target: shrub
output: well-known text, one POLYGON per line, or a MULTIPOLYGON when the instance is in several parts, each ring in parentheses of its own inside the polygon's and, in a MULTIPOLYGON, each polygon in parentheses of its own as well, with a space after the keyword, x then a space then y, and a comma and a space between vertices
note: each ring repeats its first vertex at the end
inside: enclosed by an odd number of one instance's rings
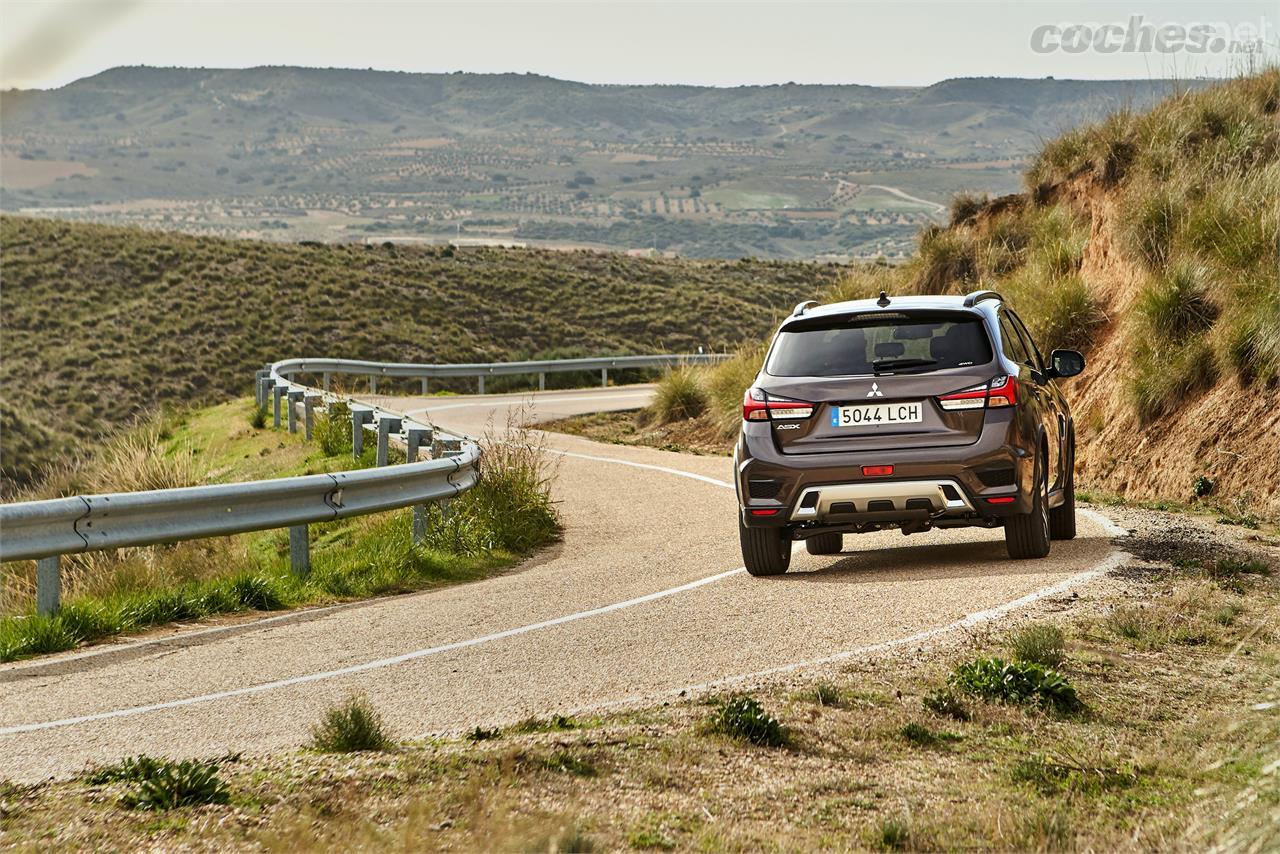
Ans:
POLYGON ((473 488, 450 501, 446 509, 434 504, 429 510, 425 546, 463 555, 477 555, 487 552, 525 554, 556 539, 560 531, 559 517, 549 491, 556 473, 555 457, 543 451, 545 439, 523 426, 523 414, 514 413, 504 433, 498 434, 490 430, 482 441, 481 477, 473 488))
POLYGON ((1145 332, 1163 342, 1179 342, 1210 328, 1218 312, 1210 300, 1207 268, 1181 261, 1163 274, 1151 277, 1140 292, 1136 306, 1137 316, 1145 332))
POLYGON ((346 403, 334 402, 328 405, 327 409, 316 417, 313 427, 313 437, 326 456, 350 455, 353 450, 351 416, 350 408, 346 403))
POLYGON ((500 737, 502 731, 498 728, 485 728, 478 725, 466 734, 469 741, 476 742, 496 739, 500 737))
POLYGON ((734 436, 738 433, 742 420, 742 403, 745 393, 755 380, 760 371, 767 353, 768 341, 742 346, 732 358, 716 365, 710 369, 706 381, 710 407, 718 425, 725 436, 734 436))
POLYGON ((777 747, 787 743, 789 735, 776 718, 766 713, 758 701, 748 695, 736 695, 722 703, 710 723, 711 731, 734 739, 762 746, 777 747))
POLYGON ((927 228, 920 233, 918 244, 918 259, 913 287, 915 294, 942 294, 950 292, 957 285, 970 285, 978 279, 978 268, 973 241, 960 233, 949 229, 927 228))
POLYGON ((144 810, 167 810, 181 807, 208 804, 225 804, 230 800, 227 786, 217 775, 217 763, 206 763, 187 760, 177 763, 165 763, 151 776, 138 783, 135 790, 125 795, 120 802, 126 807, 144 810))
POLYGON ((1162 270, 1171 260, 1173 239, 1185 212, 1185 200, 1163 181, 1145 186, 1141 191, 1128 193, 1120 211, 1120 228, 1126 246, 1130 252, 1154 271, 1162 270))
POLYGON ((382 718, 362 696, 352 696, 340 704, 329 707, 320 722, 312 728, 312 749, 328 753, 344 753, 366 751, 381 751, 389 749, 394 743, 385 728, 382 718))
POLYGON ((118 782, 128 783, 132 788, 121 797, 121 804, 127 808, 145 810, 167 810, 181 807, 208 804, 226 804, 229 800, 229 789, 218 776, 219 762, 205 762, 190 760, 176 762, 140 755, 91 771, 84 780, 88 785, 97 786, 118 782))
POLYGON ((1040 665, 1047 668, 1059 668, 1065 660, 1065 639, 1061 629, 1051 623, 1034 623, 1019 628, 1009 640, 1010 651, 1015 661, 1040 665))
POLYGON ((256 430, 265 428, 268 417, 268 411, 265 405, 253 409, 250 415, 250 426, 256 430))
POLYGON ((1020 704, 1033 702, 1060 711, 1073 711, 1081 705, 1075 690, 1068 681, 1055 671, 1034 663, 1022 662, 1007 663, 998 658, 982 658, 963 664, 955 669, 950 678, 950 683, 959 690, 994 701, 1020 704))
POLYGON ((659 382, 651 408, 655 414, 658 422, 663 424, 695 418, 701 415, 707 408, 707 393, 703 388, 696 371, 687 367, 678 367, 666 373, 659 382))
POLYGON ((989 198, 987 194, 978 194, 963 192, 954 195, 949 204, 950 226, 954 227, 965 223, 974 218, 988 202, 989 198))

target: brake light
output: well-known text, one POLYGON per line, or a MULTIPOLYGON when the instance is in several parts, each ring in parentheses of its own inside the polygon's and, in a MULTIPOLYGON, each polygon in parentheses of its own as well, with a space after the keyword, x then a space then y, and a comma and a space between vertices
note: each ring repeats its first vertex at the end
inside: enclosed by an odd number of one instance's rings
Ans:
POLYGON ((942 410, 953 411, 981 409, 985 407, 1003 407, 1016 405, 1017 381, 1013 376, 1001 375, 984 384, 970 387, 937 398, 942 410))
POLYGON ((743 403, 743 419, 747 421, 792 420, 801 420, 811 417, 814 408, 812 404, 773 396, 761 389, 753 387, 745 393, 743 403))
POLYGON ((862 474, 867 477, 880 476, 889 476, 893 474, 894 465, 878 465, 874 466, 862 466, 862 474))
POLYGON ((995 504, 1010 504, 1014 502, 1016 496, 1004 496, 1000 497, 992 497, 986 499, 988 503, 995 504))

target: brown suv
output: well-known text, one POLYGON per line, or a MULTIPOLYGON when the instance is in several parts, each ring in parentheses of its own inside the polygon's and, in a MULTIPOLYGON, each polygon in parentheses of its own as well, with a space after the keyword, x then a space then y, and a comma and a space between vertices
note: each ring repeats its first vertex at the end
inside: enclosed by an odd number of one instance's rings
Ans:
POLYGON ((751 575, 774 575, 787 570, 793 540, 804 539, 810 554, 836 554, 842 550, 842 535, 897 527, 906 535, 938 527, 1004 527, 1009 556, 1032 559, 1049 554, 1050 540, 1074 538, 1074 430, 1069 408, 1056 380, 1081 373, 1085 361, 1079 352, 1055 349, 1046 362, 1020 319, 994 291, 980 291, 964 296, 886 297, 821 306, 802 302, 777 331, 759 376, 744 397, 742 430, 734 455, 743 559, 751 575))

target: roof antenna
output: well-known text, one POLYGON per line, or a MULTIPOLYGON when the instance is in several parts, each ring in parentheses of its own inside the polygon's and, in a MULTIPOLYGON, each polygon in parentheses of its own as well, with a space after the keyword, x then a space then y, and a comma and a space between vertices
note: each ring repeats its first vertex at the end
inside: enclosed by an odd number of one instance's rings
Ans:
POLYGON ((876 304, 881 307, 885 307, 890 305, 890 301, 887 295, 887 292, 882 290, 880 294, 876 304))

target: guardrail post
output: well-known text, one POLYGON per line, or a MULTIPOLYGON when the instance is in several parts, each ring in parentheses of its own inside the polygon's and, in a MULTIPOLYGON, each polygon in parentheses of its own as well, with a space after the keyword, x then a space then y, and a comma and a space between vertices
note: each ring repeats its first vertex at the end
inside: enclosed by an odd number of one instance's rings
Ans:
POLYGON ((414 544, 420 544, 425 541, 428 527, 428 510, 427 505, 418 504, 412 507, 411 537, 414 544))
POLYGON ((60 606, 60 559, 58 555, 38 559, 37 567, 36 612, 41 615, 51 615, 57 612, 60 606))
POLYGON ((323 399, 323 395, 313 394, 305 394, 303 398, 304 418, 304 434, 307 441, 313 440, 314 422, 314 406, 323 399))
POLYGON ((539 391, 544 391, 546 386, 546 373, 541 371, 538 375, 538 385, 539 391))
POLYGON ((433 438, 433 430, 429 428, 411 426, 406 429, 407 457, 407 462, 416 462, 420 450, 431 446, 433 438))
POLYGON ((371 394, 377 394, 377 376, 373 375, 368 376, 369 392, 371 394))
POLYGON ((278 385, 272 387, 274 412, 273 413, 273 424, 274 428, 279 429, 282 423, 282 398, 288 390, 286 386, 278 385))
POLYGON ((425 376, 421 378, 421 394, 426 397, 429 393, 429 378, 425 376))
POLYGON ((269 374, 269 370, 259 370, 255 372, 255 390, 257 407, 260 409, 265 405, 265 390, 263 385, 263 381, 269 374))
POLYGON ((324 372, 322 376, 322 385, 323 391, 328 392, 330 389, 330 372, 324 372))
POLYGON ((351 408, 352 428, 353 458, 358 459, 362 456, 364 434, 363 425, 372 419, 372 411, 366 408, 358 408, 351 408))
POLYGON ((305 393, 301 390, 292 390, 287 393, 288 423, 288 429, 290 433, 296 433, 298 425, 297 421, 296 404, 304 399, 305 393))
POLYGON ((601 368, 601 387, 608 387, 608 368, 601 368))
POLYGON ((270 401, 271 391, 275 384, 275 380, 268 376, 261 379, 261 397, 260 408, 265 408, 270 401))
POLYGON ((309 575, 311 567, 310 562, 308 525, 301 524, 289 527, 290 553, 290 566, 293 574, 299 576, 309 575))
POLYGON ((485 394, 485 375, 478 375, 478 392, 481 396, 485 394))
POLYGON ((398 432, 401 428, 402 418, 384 415, 379 418, 378 425, 376 459, 376 465, 380 467, 388 464, 389 436, 392 431, 398 432))

